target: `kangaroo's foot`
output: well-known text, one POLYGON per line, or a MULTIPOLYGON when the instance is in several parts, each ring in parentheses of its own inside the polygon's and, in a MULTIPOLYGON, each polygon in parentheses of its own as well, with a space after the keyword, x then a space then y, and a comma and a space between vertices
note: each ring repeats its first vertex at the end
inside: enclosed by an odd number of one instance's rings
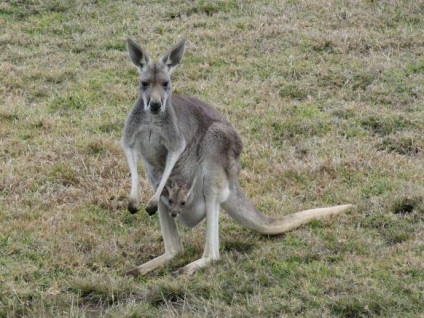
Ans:
POLYGON ((195 261, 185 266, 180 268, 176 271, 173 273, 176 275, 183 275, 187 276, 192 275, 200 269, 205 267, 214 261, 218 260, 217 259, 202 257, 202 258, 195 261))
POLYGON ((154 259, 134 268, 127 272, 126 273, 127 276, 131 276, 135 277, 142 276, 146 274, 155 269, 164 265, 174 258, 178 253, 177 251, 174 253, 166 253, 158 257, 154 258, 154 259))

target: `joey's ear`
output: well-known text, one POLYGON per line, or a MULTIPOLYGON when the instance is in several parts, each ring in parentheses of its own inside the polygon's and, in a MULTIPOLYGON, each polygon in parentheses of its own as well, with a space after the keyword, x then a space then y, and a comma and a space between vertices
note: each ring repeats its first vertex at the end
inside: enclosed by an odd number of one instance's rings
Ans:
POLYGON ((165 186, 168 190, 170 192, 172 191, 175 186, 175 184, 173 180, 174 179, 169 178, 166 183, 165 186))
POLYGON ((185 39, 183 39, 168 52, 161 57, 160 62, 162 64, 166 66, 169 73, 171 73, 174 67, 179 64, 184 54, 185 48, 185 39))
POLYGON ((127 40, 128 46, 128 50, 130 58, 134 65, 137 66, 140 70, 147 64, 152 62, 152 59, 147 55, 143 49, 132 40, 129 37, 127 40))
POLYGON ((173 179, 169 178, 167 181, 167 182, 165 186, 168 190, 168 191, 170 194, 174 192, 175 192, 176 189, 176 185, 173 179))
POLYGON ((171 195, 172 191, 172 187, 168 182, 165 186, 165 187, 167 190, 169 195, 171 195))
POLYGON ((193 183, 190 188, 188 185, 185 185, 184 189, 185 189, 186 196, 187 198, 190 197, 191 194, 194 188, 194 181, 193 183))
MULTIPOLYGON (((186 197, 190 197, 191 194, 196 184, 197 178, 197 174, 196 174, 189 189, 187 189, 186 193, 186 197)), ((186 187, 188 188, 188 186, 186 183, 186 187)))
POLYGON ((176 184, 173 178, 169 178, 168 181, 171 187, 176 187, 176 184))

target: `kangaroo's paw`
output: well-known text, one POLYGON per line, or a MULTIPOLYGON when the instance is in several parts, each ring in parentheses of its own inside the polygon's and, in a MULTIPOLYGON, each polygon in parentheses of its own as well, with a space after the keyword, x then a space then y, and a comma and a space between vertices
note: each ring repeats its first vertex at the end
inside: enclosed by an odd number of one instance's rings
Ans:
POLYGON ((147 204, 145 209, 146 211, 150 216, 155 214, 158 210, 158 200, 154 197, 152 197, 147 204))
POLYGON ((135 205, 131 204, 131 201, 128 205, 128 211, 132 214, 134 214, 138 212, 138 209, 137 205, 135 205))
POLYGON ((137 213, 139 209, 138 207, 138 203, 135 201, 131 201, 131 199, 128 205, 128 211, 132 214, 133 214, 137 213))

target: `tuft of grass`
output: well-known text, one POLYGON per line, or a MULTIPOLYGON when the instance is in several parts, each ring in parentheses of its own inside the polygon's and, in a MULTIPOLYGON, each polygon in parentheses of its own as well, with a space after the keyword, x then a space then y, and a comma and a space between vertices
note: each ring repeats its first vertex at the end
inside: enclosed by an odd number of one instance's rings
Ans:
POLYGON ((369 293, 360 297, 350 298, 347 297, 339 299, 332 308, 333 313, 338 316, 345 317, 367 317, 380 316, 384 313, 384 308, 389 304, 382 302, 383 295, 378 295, 374 293, 369 293))
POLYGON ((424 152, 424 137, 409 133, 405 134, 393 134, 386 137, 382 139, 379 143, 379 149, 400 154, 401 155, 416 156, 424 152))
POLYGON ((398 214, 405 215, 413 213, 414 211, 421 214, 424 212, 424 200, 422 195, 419 195, 415 196, 407 196, 397 199, 393 205, 392 209, 394 214, 398 214))
POLYGON ((79 277, 69 281, 67 288, 71 291, 73 291, 79 295, 83 303, 91 305, 95 307, 102 307, 119 303, 123 301, 127 301, 130 298, 138 299, 137 290, 134 290, 133 286, 125 279, 108 275, 97 275, 97 277, 87 278, 79 277))
POLYGON ((74 170, 71 166, 64 162, 60 162, 60 163, 55 164, 52 168, 49 175, 50 180, 53 182, 61 184, 65 186, 77 185, 78 183, 78 172, 74 170))

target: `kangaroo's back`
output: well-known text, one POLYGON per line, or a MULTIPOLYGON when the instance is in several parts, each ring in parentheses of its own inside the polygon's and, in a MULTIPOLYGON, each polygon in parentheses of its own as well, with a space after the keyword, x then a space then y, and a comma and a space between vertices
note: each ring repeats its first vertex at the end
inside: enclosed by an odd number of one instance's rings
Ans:
MULTIPOLYGON (((230 123, 219 112, 216 108, 195 97, 173 94, 171 98, 171 102, 179 122, 179 127, 185 130, 189 129, 192 131, 205 132, 213 123, 218 122, 228 125, 232 127, 230 123)), ((187 131, 183 131, 183 135, 187 133, 187 131)))
POLYGON ((187 180, 192 180, 194 167, 198 167, 199 162, 210 161, 219 162, 222 167, 226 172, 228 179, 236 179, 240 170, 238 161, 243 147, 241 139, 234 127, 227 120, 216 108, 194 97, 188 96, 172 95, 172 106, 175 112, 180 130, 187 143, 187 147, 181 156, 174 169, 174 174, 184 175, 187 180))

